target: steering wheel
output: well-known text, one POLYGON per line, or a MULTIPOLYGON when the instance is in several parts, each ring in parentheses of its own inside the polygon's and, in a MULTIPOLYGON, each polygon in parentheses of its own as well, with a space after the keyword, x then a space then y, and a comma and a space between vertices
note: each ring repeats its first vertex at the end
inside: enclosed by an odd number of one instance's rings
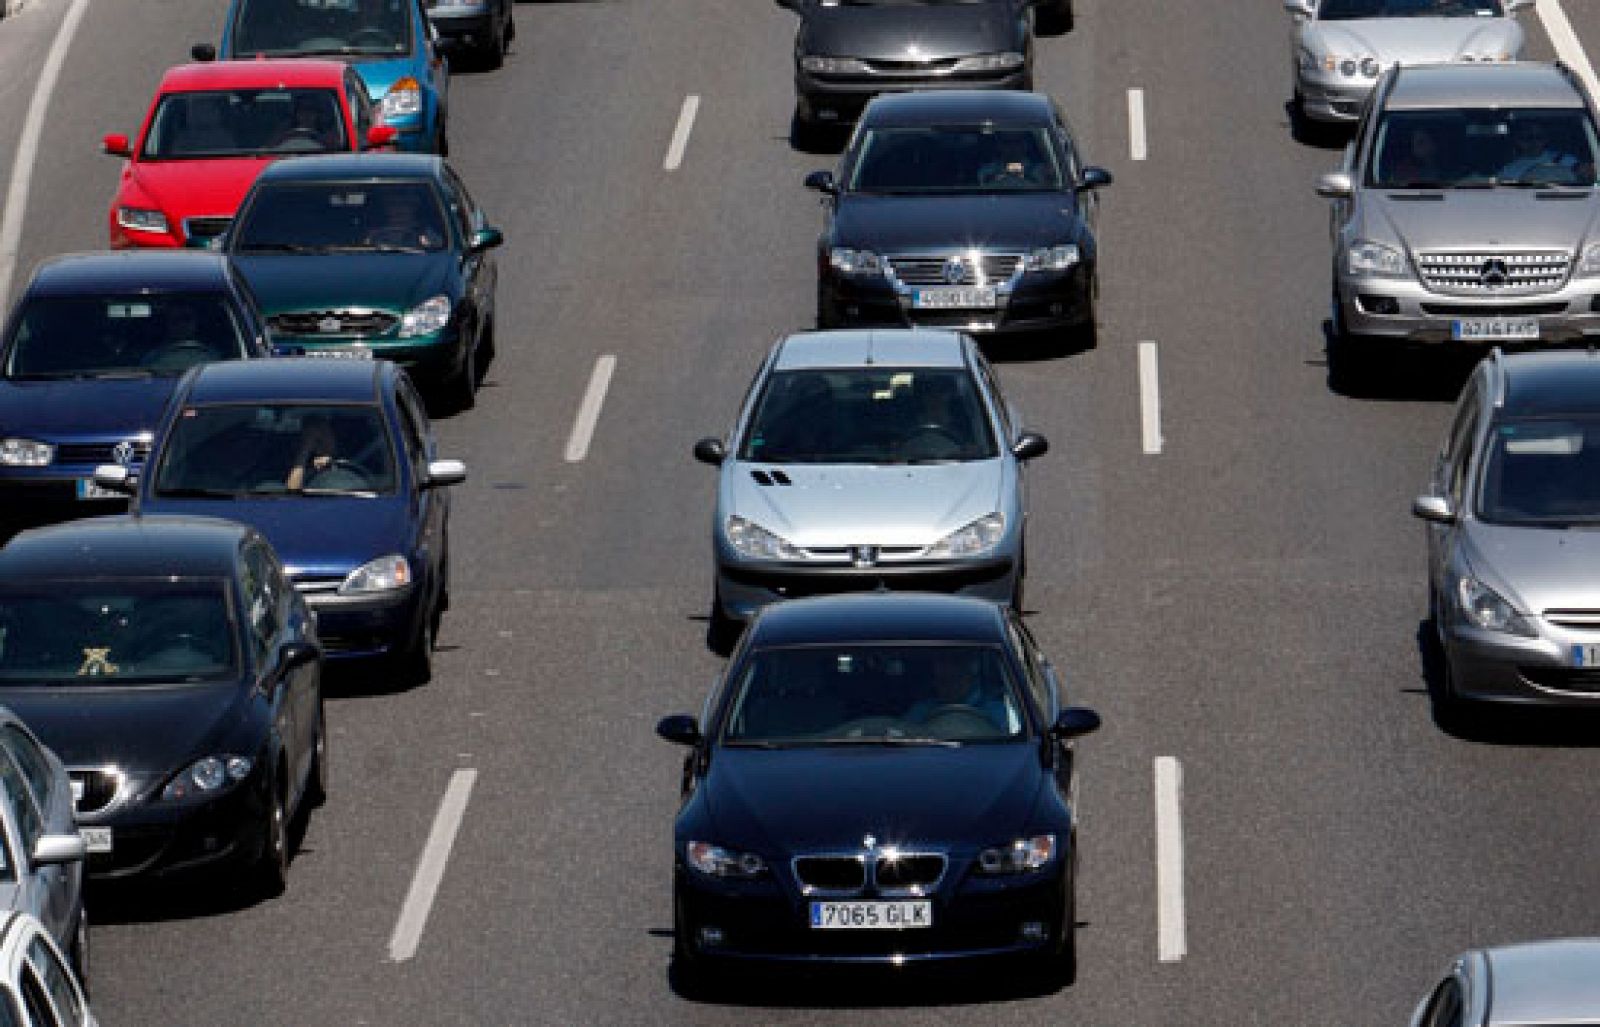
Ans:
POLYGON ((321 132, 315 128, 304 126, 297 126, 292 128, 281 137, 274 146, 274 150, 306 151, 327 149, 321 132))
POLYGON ((828 733, 840 737, 853 738, 880 737, 900 737, 906 734, 904 724, 899 718, 888 716, 870 716, 854 719, 838 726, 828 733))
POLYGON ((323 489, 366 489, 371 482, 365 468, 349 459, 335 458, 328 466, 314 471, 305 482, 304 488, 323 489))
POLYGON ((970 735, 975 733, 981 736, 992 736, 998 733, 998 728, 990 717, 968 705, 961 703, 947 703, 936 707, 928 712, 922 719, 924 726, 939 721, 948 723, 955 728, 955 733, 970 735), (976 731, 961 731, 962 726, 976 729, 976 731))
POLYGON ((374 26, 366 26, 351 34, 348 41, 351 46, 375 46, 393 48, 396 44, 395 38, 388 30, 374 26), (370 42, 362 42, 366 39, 370 42))

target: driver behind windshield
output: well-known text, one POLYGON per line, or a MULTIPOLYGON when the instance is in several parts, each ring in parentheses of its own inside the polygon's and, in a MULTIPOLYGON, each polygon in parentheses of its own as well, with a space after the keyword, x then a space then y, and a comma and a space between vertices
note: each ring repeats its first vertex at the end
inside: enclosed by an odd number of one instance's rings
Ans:
POLYGON ((1512 155, 1500 170, 1497 177, 1504 182, 1516 182, 1528 179, 1546 180, 1561 183, 1593 179, 1594 171, 1592 163, 1581 162, 1579 157, 1553 141, 1551 131, 1542 119, 1520 119, 1511 125, 1512 155))

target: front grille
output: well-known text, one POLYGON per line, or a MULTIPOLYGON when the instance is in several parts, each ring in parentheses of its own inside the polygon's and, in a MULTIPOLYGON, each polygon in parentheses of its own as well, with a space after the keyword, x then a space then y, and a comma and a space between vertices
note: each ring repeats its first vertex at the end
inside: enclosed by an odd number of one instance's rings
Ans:
POLYGON ((1600 694, 1600 669, 1577 669, 1538 667, 1522 667, 1517 669, 1521 677, 1529 683, 1538 687, 1564 692, 1600 694))
POLYGON ((907 75, 916 76, 946 74, 954 70, 958 61, 957 57, 944 59, 924 60, 871 59, 863 61, 873 73, 887 75, 907 75))
POLYGON ((1600 627, 1600 610, 1580 609, 1548 609, 1543 611, 1542 616, 1549 623, 1566 628, 1595 630, 1600 627))
POLYGON ((1534 294, 1558 290, 1565 282, 1571 260, 1571 253, 1551 250, 1504 253, 1453 253, 1433 252, 1417 254, 1417 262, 1423 281, 1429 288, 1439 292, 1462 295, 1534 294))
POLYGON ((942 854, 900 854, 894 858, 880 857, 875 866, 875 882, 880 891, 909 892, 915 894, 927 894, 934 890, 943 876, 947 860, 942 854))
MULTIPOLYGON (((65 444, 57 447, 55 458, 57 464, 109 464, 118 462, 113 451, 118 443, 109 443, 65 444)), ((142 462, 149 453, 150 446, 149 442, 132 442, 132 456, 130 463, 142 462)))
POLYGON ((184 219, 183 226, 186 240, 198 242, 208 241, 224 234, 231 223, 232 218, 227 216, 201 216, 184 219))
POLYGON ((911 286, 964 285, 986 285, 1007 281, 1021 268, 1022 259, 1021 254, 985 253, 976 255, 956 254, 929 256, 891 256, 888 261, 895 278, 903 284, 911 286), (960 262, 959 268, 953 263, 958 257, 960 262))
POLYGON ((1420 310, 1431 315, 1462 317, 1521 317, 1547 315, 1558 315, 1566 312, 1568 304, 1561 302, 1552 302, 1509 304, 1500 304, 1489 306, 1424 302, 1420 310))
POLYGON ((311 577, 296 577, 292 579, 293 585, 298 592, 303 595, 330 594, 336 592, 343 581, 344 577, 311 577))
POLYGON ((384 312, 361 310, 337 310, 333 311, 300 312, 273 315, 268 322, 274 333, 303 336, 377 336, 389 332, 399 320, 395 315, 384 312))
POLYGON ((861 891, 865 886, 866 869, 864 857, 859 855, 846 856, 815 856, 797 857, 793 864, 795 876, 807 893, 818 892, 840 893, 861 891))
POLYGON ((70 770, 69 774, 72 784, 76 810, 79 814, 92 813, 105 808, 115 799, 121 782, 120 775, 112 771, 100 770, 70 770))

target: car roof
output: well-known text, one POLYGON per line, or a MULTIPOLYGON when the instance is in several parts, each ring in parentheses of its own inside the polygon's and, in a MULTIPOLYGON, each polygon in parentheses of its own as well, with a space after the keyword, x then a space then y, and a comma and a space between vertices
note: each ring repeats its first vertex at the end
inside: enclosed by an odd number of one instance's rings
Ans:
POLYGON ((213 362, 201 365, 189 372, 187 388, 181 390, 186 405, 238 402, 291 402, 374 403, 378 396, 379 383, 394 367, 386 361, 318 358, 312 357, 278 357, 265 360, 213 362))
POLYGON ((1050 98, 1042 94, 1011 90, 933 90, 878 95, 869 103, 861 118, 863 124, 871 126, 904 126, 995 121, 1045 124, 1051 120, 1050 98))
POLYGON ((66 295, 89 296, 112 294, 210 291, 226 289, 229 278, 229 259, 221 253, 194 249, 136 250, 78 253, 49 258, 39 264, 26 291, 27 295, 66 295))
POLYGON ((9 582, 84 577, 131 578, 180 576, 231 579, 240 543, 254 534, 253 529, 235 522, 209 517, 125 514, 72 521, 21 532, 0 549, 0 579, 9 582))
POLYGON ((943 594, 888 592, 813 597, 787 601, 766 607, 750 627, 751 645, 761 647, 826 643, 876 642, 881 641, 995 643, 1005 638, 1000 606, 986 600, 943 594))
POLYGON ((1566 415, 1600 413, 1600 352, 1589 350, 1558 350, 1509 354, 1498 357, 1505 382, 1501 408, 1509 416, 1566 415))
POLYGON ((921 329, 839 330, 795 333, 780 341, 773 369, 777 371, 822 368, 856 368, 872 366, 909 367, 965 367, 962 336, 952 331, 921 329))
POLYGON ((307 58, 279 58, 275 59, 235 60, 185 64, 170 68, 163 76, 160 86, 160 93, 214 90, 233 88, 267 88, 309 86, 339 87, 343 84, 346 65, 341 61, 307 58))
POLYGON ((391 152, 363 152, 359 153, 335 153, 301 156, 272 163, 258 176, 258 182, 309 181, 357 181, 391 179, 434 179, 443 160, 438 155, 391 152))
POLYGON ((1405 66, 1397 70, 1395 82, 1384 102, 1385 109, 1444 109, 1467 108, 1583 107, 1584 97, 1562 68, 1553 64, 1537 62, 1496 63, 1463 63, 1405 66))
POLYGON ((1600 1007, 1600 938, 1567 938, 1536 941, 1488 948, 1482 952, 1489 969, 1488 986, 1492 997, 1491 1024, 1541 1024, 1594 1022, 1600 1007))

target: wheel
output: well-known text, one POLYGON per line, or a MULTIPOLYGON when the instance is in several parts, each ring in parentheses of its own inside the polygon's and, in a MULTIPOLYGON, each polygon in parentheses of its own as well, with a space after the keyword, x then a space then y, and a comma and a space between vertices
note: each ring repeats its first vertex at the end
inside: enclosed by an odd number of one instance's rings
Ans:
POLYGON ((327 737, 325 711, 319 701, 318 718, 313 754, 313 764, 307 782, 304 802, 309 809, 325 805, 328 796, 329 776, 327 753, 327 737))
POLYGON ((1056 0, 1056 2, 1042 7, 1040 20, 1044 22, 1048 30, 1060 33, 1071 31, 1074 26, 1075 14, 1072 0, 1056 0))
POLYGON ((398 674, 403 684, 423 684, 431 681, 435 623, 438 615, 436 609, 424 616, 418 632, 410 644, 398 657, 398 674))
POLYGON ((479 346, 480 353, 479 362, 481 371, 486 371, 497 354, 497 348, 494 317, 491 313, 485 322, 479 346))
POLYGON ((89 924, 85 907, 80 909, 80 913, 78 918, 68 956, 70 964, 86 997, 90 994, 89 974, 90 964, 90 955, 89 924))
POLYGON ((719 590, 716 590, 712 598, 707 639, 709 647, 719 654, 727 654, 732 650, 743 630, 743 623, 727 614, 719 590))
POLYGON ((1072 847, 1067 875, 1066 892, 1060 936, 1054 949, 1039 956, 1036 967, 1041 985, 1052 992, 1076 983, 1077 971, 1076 923, 1076 889, 1077 855, 1075 834, 1070 843, 1072 847))
POLYGON ((479 56, 487 70, 495 70, 503 66, 506 41, 503 24, 491 32, 489 40, 479 48, 479 56))
POLYGON ((264 820, 262 849, 252 870, 256 890, 265 897, 271 898, 283 893, 287 885, 289 851, 284 794, 282 787, 276 784, 269 789, 268 806, 264 820))
POLYGON ((1085 299, 1086 310, 1084 316, 1072 330, 1072 346, 1075 351, 1084 352, 1097 348, 1098 330, 1097 326, 1099 285, 1097 270, 1090 279, 1085 299))
POLYGON ((448 406, 454 411, 460 412, 472 409, 475 405, 478 380, 476 339, 467 344, 461 366, 456 373, 447 380, 446 387, 448 406))
POLYGON ((1373 345, 1370 339, 1351 334, 1345 324, 1340 300, 1336 288, 1332 294, 1327 359, 1329 384, 1336 391, 1348 394, 1360 392, 1368 376, 1373 345))

